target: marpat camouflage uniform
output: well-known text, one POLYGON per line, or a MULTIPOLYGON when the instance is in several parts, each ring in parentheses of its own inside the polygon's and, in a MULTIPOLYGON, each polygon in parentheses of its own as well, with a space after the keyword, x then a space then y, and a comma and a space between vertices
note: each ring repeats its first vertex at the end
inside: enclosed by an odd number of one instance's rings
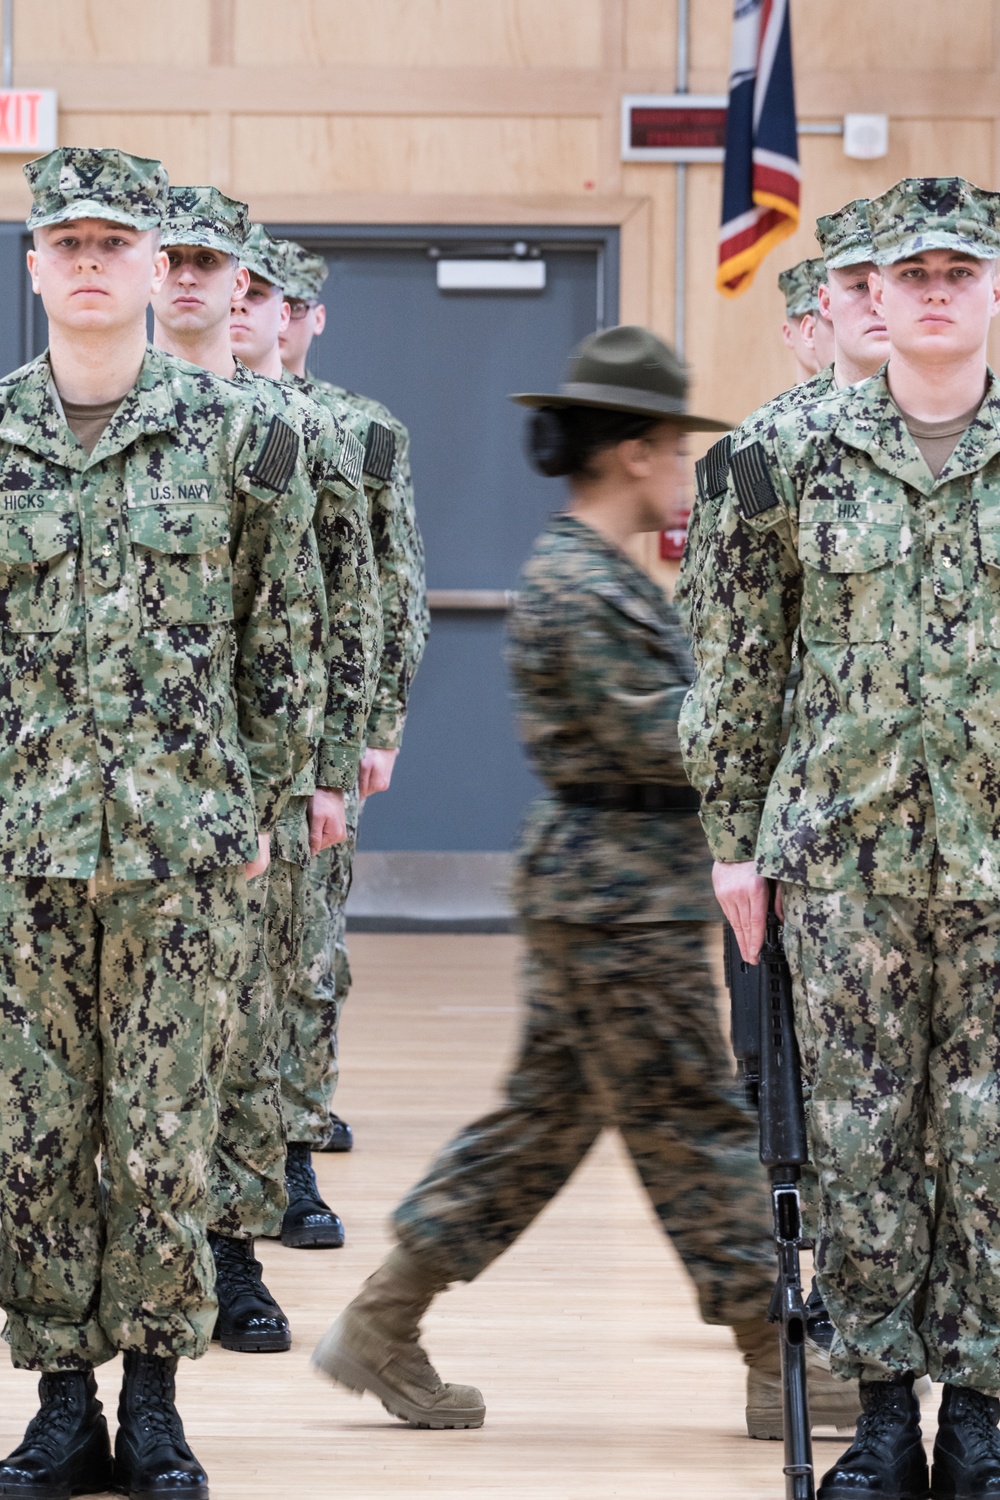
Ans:
MULTIPOLYGON (((983 405, 935 480, 907 429, 882 375, 779 419, 734 461, 700 610, 699 676, 680 716, 688 775, 703 794, 702 818, 714 856, 728 862, 756 859, 759 871, 787 883, 785 938, 795 981, 797 1017, 812 1078, 811 1149, 822 1187, 818 1280, 842 1341, 833 1351, 842 1374, 884 1376, 910 1371, 992 1392, 997 1386, 1000 1291, 996 1262, 1000 1072, 995 1047, 1000 949, 997 860, 1000 724, 995 713, 1000 571, 1000 389, 991 373, 983 405), (803 666, 788 743, 780 749, 782 689, 797 633, 803 666), (927 1197, 924 1151, 928 1138, 940 1164, 935 1204, 927 1197)), ((877 260, 921 248, 972 246, 979 258, 1000 250, 995 196, 949 181, 902 184, 869 207, 877 260)))
POLYGON ((526 923, 528 1012, 520 1057, 508 1080, 504 1105, 459 1134, 396 1212, 400 1241, 450 1279, 472 1279, 513 1242, 565 1183, 605 1126, 619 1128, 652 1204, 695 1284, 705 1320, 725 1324, 761 1316, 772 1292, 774 1263, 755 1121, 737 1102, 719 1028, 705 943, 706 923, 717 919, 707 855, 694 810, 645 812, 589 806, 580 789, 646 788, 690 807, 677 740, 677 714, 694 670, 677 615, 657 586, 622 553, 581 522, 564 515, 551 521, 527 565, 511 627, 510 655, 526 746, 550 793, 532 808, 523 840, 514 900, 526 923))
POLYGON ((0 820, 0 1005, 5 1039, 0 1054, 0 1288, 15 1365, 54 1370, 107 1360, 119 1348, 197 1356, 205 1349, 215 1318, 212 1259, 205 1240, 208 1177, 229 1008, 245 957, 245 862, 257 857, 257 832, 273 829, 295 775, 292 744, 317 709, 299 696, 306 620, 288 570, 309 524, 312 496, 300 479, 299 438, 288 426, 207 373, 149 349, 137 380, 89 457, 65 424, 45 356, 0 383, 0 820), (109 1162, 110 1206, 104 1223, 94 1159, 102 1146, 109 1162))

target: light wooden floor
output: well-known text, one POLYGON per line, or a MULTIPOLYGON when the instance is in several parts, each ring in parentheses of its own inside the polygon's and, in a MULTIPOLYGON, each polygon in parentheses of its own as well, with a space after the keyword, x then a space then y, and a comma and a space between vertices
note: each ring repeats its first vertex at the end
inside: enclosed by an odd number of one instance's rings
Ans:
MULTIPOLYGON (((348 1245, 335 1252, 290 1251, 266 1242, 260 1249, 270 1286, 291 1318, 295 1343, 290 1354, 250 1356, 213 1351, 198 1364, 180 1363, 179 1402, 193 1448, 209 1471, 213 1500, 373 1500, 377 1497, 515 1497, 519 1500, 737 1500, 783 1496, 780 1444, 748 1441, 743 1428, 743 1375, 727 1330, 702 1326, 680 1265, 661 1235, 616 1138, 605 1137, 568 1188, 515 1247, 474 1284, 454 1289, 438 1302, 425 1324, 431 1354, 443 1376, 480 1385, 489 1408, 483 1430, 451 1433, 412 1431, 388 1416, 371 1396, 359 1401, 313 1374, 307 1362, 316 1339, 384 1254, 387 1213, 452 1131, 488 1108, 517 1036, 517 942, 509 937, 358 935, 351 941, 356 984, 343 1023, 340 1111, 356 1128, 354 1154, 317 1158, 321 1189, 346 1222, 348 1245)), ((35 1381, 0 1356, 0 1452, 14 1447, 35 1407, 35 1381)), ((120 1372, 116 1363, 98 1372, 106 1408, 113 1418, 120 1372)), ((815 1459, 821 1473, 841 1450, 834 1442, 819 1442, 815 1459)))

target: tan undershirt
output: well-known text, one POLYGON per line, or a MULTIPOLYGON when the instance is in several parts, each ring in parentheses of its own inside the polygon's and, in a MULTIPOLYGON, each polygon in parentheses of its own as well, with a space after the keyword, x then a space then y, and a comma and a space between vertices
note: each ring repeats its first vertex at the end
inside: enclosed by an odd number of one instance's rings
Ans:
POLYGON ((939 476, 962 436, 974 420, 982 403, 978 402, 971 410, 957 417, 939 422, 923 422, 911 416, 897 406, 909 433, 913 438, 935 479, 939 476))
POLYGON ((62 404, 67 424, 77 440, 89 456, 93 451, 108 424, 121 404, 121 399, 94 405, 73 403, 63 399, 62 404))

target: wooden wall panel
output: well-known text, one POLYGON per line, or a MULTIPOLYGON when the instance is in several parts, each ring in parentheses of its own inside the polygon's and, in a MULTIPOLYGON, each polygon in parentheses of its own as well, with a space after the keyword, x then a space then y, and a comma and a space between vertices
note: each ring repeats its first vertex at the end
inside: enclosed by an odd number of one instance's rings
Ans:
POLYGON ((995 0, 956 0, 951 6, 944 0, 871 0, 837 0, 837 4, 817 4, 815 0, 792 0, 793 40, 798 58, 813 65, 874 72, 887 67, 928 71, 981 69, 992 54, 995 0))
POLYGON ((430 193, 579 193, 596 179, 599 161, 599 121, 583 119, 412 119, 326 116, 288 117, 237 116, 233 123, 233 190, 239 194, 347 191, 430 193))
POLYGON ((23 71, 38 63, 67 63, 75 65, 201 65, 209 62, 210 0, 170 0, 170 4, 158 4, 153 0, 16 0, 14 19, 16 60, 23 71))
POLYGON ((177 184, 202 184, 211 180, 209 148, 208 116, 194 114, 144 115, 95 114, 87 113, 61 115, 60 120, 60 137, 63 144, 87 146, 116 146, 138 155, 157 158, 163 161, 173 182, 177 184))
MULTIPOLYGON (((676 184, 674 168, 655 165, 626 164, 623 173, 623 190, 626 195, 647 200, 649 205, 649 233, 653 251, 648 261, 647 320, 666 339, 674 339, 675 287, 676 289, 674 251, 676 216, 676 184)), ((630 320, 623 312, 623 321, 630 320)))
POLYGON ((266 0, 236 0, 234 54, 237 65, 284 63, 430 66, 599 67, 601 63, 601 0, 454 0, 365 0, 359 4, 334 0, 266 0))
POLYGON ((676 45, 677 11, 676 0, 626 0, 625 23, 625 53, 626 67, 638 70, 656 68, 672 79, 676 68, 676 45))

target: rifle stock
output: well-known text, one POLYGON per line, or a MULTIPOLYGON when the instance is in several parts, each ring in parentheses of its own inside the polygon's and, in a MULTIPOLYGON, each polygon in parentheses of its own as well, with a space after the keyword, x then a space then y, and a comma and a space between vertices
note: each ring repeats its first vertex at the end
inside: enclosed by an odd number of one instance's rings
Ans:
POLYGON ((800 1168, 808 1159, 798 1048, 795 1037, 790 975, 781 940, 772 884, 765 938, 757 966, 744 963, 728 922, 724 929, 726 980, 730 993, 733 1049, 749 1103, 758 1105, 760 1128, 760 1158, 769 1171, 778 1276, 768 1316, 780 1326, 784 1424, 786 1500, 815 1500, 806 1369, 806 1321, 801 1280, 802 1223, 799 1188, 800 1168))

